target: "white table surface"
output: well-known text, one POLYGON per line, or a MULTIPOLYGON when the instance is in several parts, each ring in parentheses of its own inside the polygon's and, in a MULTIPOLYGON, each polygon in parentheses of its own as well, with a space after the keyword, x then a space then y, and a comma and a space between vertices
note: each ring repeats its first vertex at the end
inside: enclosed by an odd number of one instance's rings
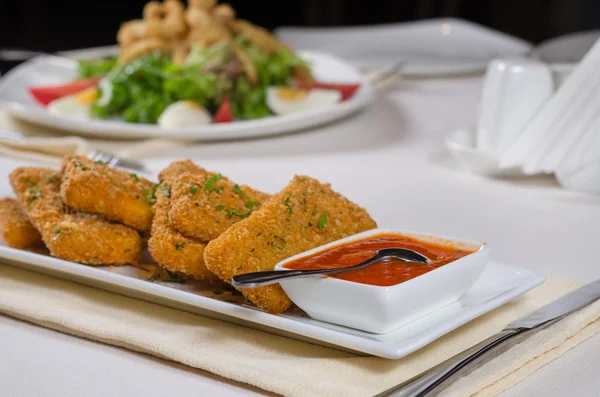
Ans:
MULTIPOLYGON (((406 82, 396 90, 379 99, 370 109, 342 122, 309 132, 263 140, 193 145, 174 153, 165 153, 147 161, 156 170, 169 159, 189 157, 236 180, 270 192, 284 186, 294 173, 307 174, 332 183, 334 188, 366 207, 381 226, 411 229, 475 239, 485 239, 493 248, 494 259, 544 272, 562 275, 586 282, 600 277, 596 251, 600 234, 600 198, 563 190, 550 178, 490 180, 459 170, 445 152, 442 137, 452 129, 471 125, 475 122, 481 78, 471 77, 406 82)), ((262 391, 197 370, 148 356, 66 335, 9 318, 0 316, 0 396, 180 396, 203 395, 217 396, 268 395, 262 391)), ((579 346, 504 393, 502 397, 525 396, 596 396, 600 387, 596 369, 600 362, 600 335, 579 346)), ((0 177, 2 182, 17 162, 0 157, 0 177)), ((9 194, 8 185, 1 182, 0 195, 9 194)))

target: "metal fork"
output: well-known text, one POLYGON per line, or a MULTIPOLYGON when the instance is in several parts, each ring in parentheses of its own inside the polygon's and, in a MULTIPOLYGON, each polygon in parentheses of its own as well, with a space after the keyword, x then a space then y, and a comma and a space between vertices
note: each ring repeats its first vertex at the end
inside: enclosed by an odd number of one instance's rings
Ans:
MULTIPOLYGON (((110 153, 96 150, 87 155, 88 158, 94 161, 101 161, 112 167, 120 167, 138 171, 146 171, 146 167, 142 163, 132 160, 123 159, 110 153)), ((1 130, 0 128, 0 139, 19 141, 23 141, 28 138, 24 135, 15 131, 1 130)))
POLYGON ((145 166, 141 163, 133 160, 129 160, 120 158, 115 155, 106 152, 98 151, 92 151, 87 157, 94 161, 100 161, 112 167, 116 167, 125 168, 138 171, 144 171, 146 170, 145 166))
POLYGON ((372 71, 369 74, 368 79, 371 85, 375 86, 397 75, 401 74, 403 67, 404 69, 405 61, 400 61, 390 66, 385 68, 372 71))

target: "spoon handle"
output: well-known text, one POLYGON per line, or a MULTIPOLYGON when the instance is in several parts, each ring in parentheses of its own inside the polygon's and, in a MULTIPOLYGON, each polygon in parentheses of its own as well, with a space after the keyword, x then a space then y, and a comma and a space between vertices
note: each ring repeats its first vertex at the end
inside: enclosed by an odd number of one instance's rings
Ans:
POLYGON ((378 254, 357 265, 346 267, 308 270, 281 270, 257 272, 236 275, 232 279, 232 286, 239 288, 251 288, 276 283, 283 279, 306 277, 318 275, 333 274, 363 268, 382 258, 382 255, 378 254))
POLYGON ((331 269, 301 270, 281 270, 257 272, 236 275, 232 279, 232 286, 238 288, 252 288, 277 283, 282 279, 293 278, 308 277, 318 275, 339 273, 347 270, 343 268, 333 268, 331 269))

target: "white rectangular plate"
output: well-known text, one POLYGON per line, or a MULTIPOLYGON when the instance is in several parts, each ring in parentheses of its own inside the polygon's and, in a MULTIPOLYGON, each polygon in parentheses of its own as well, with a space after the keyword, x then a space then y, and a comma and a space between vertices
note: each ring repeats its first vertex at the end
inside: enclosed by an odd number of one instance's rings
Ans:
POLYGON ((506 303, 542 283, 545 279, 544 275, 526 269, 495 263, 488 264, 482 275, 459 301, 430 314, 387 334, 378 335, 313 320, 297 308, 291 309, 280 315, 273 315, 246 304, 236 291, 216 287, 207 283, 189 280, 184 284, 156 280, 152 282, 148 281, 157 269, 155 265, 145 265, 143 270, 133 266, 115 267, 91 267, 58 259, 42 254, 9 248, 0 244, 0 258, 6 263, 26 269, 44 273, 136 298, 273 333, 338 349, 395 359, 403 357, 421 348, 463 324, 506 303))

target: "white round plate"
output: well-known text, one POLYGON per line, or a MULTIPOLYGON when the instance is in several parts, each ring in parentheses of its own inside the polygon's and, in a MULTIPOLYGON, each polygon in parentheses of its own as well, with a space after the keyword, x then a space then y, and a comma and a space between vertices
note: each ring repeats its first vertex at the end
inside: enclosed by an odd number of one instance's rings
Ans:
POLYGON ((442 18, 415 22, 349 27, 329 27, 325 28, 303 27, 282 27, 275 30, 279 38, 293 47, 324 51, 341 57, 363 68, 385 68, 403 62, 402 74, 408 76, 427 76, 450 75, 483 72, 490 60, 497 58, 519 57, 527 54, 533 45, 518 38, 463 20, 450 18, 442 18))
POLYGON ((119 121, 99 120, 74 120, 50 114, 29 95, 27 88, 35 85, 58 84, 72 80, 75 76, 77 65, 75 61, 67 58, 48 56, 37 57, 12 70, 0 80, 0 101, 6 105, 14 117, 36 124, 60 130, 73 132, 79 135, 127 139, 138 138, 164 138, 189 141, 196 140, 200 141, 244 139, 288 133, 317 126, 340 119, 355 113, 369 104, 373 97, 373 89, 367 80, 355 67, 340 59, 324 53, 312 52, 300 52, 301 56, 310 62, 314 74, 317 80, 325 82, 351 83, 360 82, 362 86, 350 100, 328 107, 281 116, 275 116, 254 120, 180 128, 164 128, 148 124, 132 124, 119 121))

